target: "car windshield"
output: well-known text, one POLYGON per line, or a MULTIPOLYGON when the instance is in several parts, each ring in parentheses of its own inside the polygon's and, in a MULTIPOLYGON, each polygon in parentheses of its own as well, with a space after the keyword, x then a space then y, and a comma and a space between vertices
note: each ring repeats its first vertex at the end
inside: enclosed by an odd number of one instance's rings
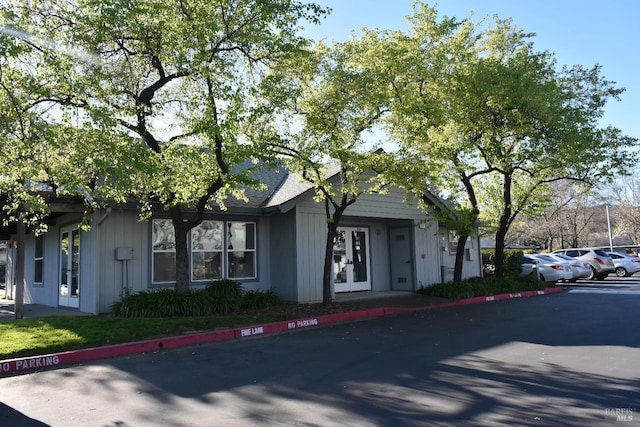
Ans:
POLYGON ((597 255, 607 257, 609 256, 605 251, 601 250, 594 250, 594 251, 597 255))

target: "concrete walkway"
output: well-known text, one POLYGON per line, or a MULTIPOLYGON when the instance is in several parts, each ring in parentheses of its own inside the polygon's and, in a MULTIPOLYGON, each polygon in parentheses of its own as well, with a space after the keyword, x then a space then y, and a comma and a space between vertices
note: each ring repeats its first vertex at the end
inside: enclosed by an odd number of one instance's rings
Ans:
MULTIPOLYGON (((52 307, 36 304, 24 304, 23 309, 23 318, 33 318, 57 316, 88 316, 88 313, 82 313, 76 309, 61 307, 52 307)), ((15 308, 13 300, 0 299, 0 321, 15 319, 15 308)))

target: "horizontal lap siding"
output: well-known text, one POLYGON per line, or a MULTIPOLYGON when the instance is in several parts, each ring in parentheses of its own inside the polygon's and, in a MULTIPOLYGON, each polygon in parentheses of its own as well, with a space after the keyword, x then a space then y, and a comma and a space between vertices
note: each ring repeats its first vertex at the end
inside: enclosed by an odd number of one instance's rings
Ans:
POLYGON ((344 215, 396 219, 421 219, 425 217, 425 214, 421 212, 415 204, 406 205, 405 200, 405 192, 399 189, 391 188, 387 194, 362 194, 353 205, 349 206, 344 215))

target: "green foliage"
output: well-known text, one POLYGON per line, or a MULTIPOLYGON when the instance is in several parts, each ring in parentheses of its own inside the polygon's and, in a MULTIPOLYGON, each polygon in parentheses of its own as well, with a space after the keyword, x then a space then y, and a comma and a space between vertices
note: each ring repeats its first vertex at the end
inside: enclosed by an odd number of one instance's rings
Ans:
POLYGON ((205 291, 210 297, 213 312, 217 314, 225 314, 238 311, 242 305, 243 297, 243 291, 240 283, 229 279, 223 279, 221 280, 213 281, 207 284, 205 291))
MULTIPOLYGON (((523 251, 515 249, 506 249, 504 252, 504 277, 516 277, 520 275, 521 271, 521 266, 523 259, 523 251)), ((482 249, 482 263, 485 268, 484 271, 485 275, 493 273, 486 267, 494 265, 496 255, 494 249, 482 249)))
POLYGON ((416 293, 452 299, 460 299, 481 296, 488 296, 508 293, 513 294, 533 290, 544 290, 548 285, 534 276, 518 276, 497 278, 499 277, 490 276, 490 277, 468 279, 458 283, 451 282, 434 284, 430 286, 420 288, 416 293))
MULTIPOLYGON (((253 90, 269 67, 305 48, 310 42, 299 35, 304 22, 317 23, 330 11, 324 7, 295 0, 221 0, 213 7, 209 1, 122 0, 52 1, 11 0, 0 7, 0 28, 17 28, 16 35, 2 34, 0 65, 0 119, 15 135, 0 129, 0 163, 4 182, 44 182, 59 191, 75 191, 80 195, 89 194, 88 200, 137 200, 144 210, 156 201, 173 212, 178 235, 197 225, 206 206, 223 203, 228 194, 238 195, 238 187, 247 184, 247 171, 237 168, 248 160, 264 159, 273 153, 246 133, 251 123, 247 109, 257 103, 253 90)), ((185 239, 176 239, 176 288, 186 294, 189 290, 188 270, 178 266, 188 250, 185 239)), ((28 205, 17 196, 14 204, 28 205)))
POLYGON ((204 289, 194 290, 188 293, 180 293, 173 289, 159 289, 143 291, 125 296, 122 300, 113 304, 111 313, 113 317, 136 318, 186 317, 220 315, 236 312, 242 308, 251 309, 271 307, 283 304, 282 298, 273 290, 263 291, 259 290, 243 291, 240 283, 227 279, 212 281, 204 289))
POLYGON ((244 291, 241 308, 246 309, 251 309, 264 308, 282 305, 284 302, 280 296, 272 289, 265 291, 260 290, 244 291))
POLYGON ((212 308, 213 306, 210 294, 203 291, 194 291, 186 294, 182 293, 178 293, 173 289, 159 289, 155 290, 142 291, 138 293, 129 295, 112 305, 112 315, 116 317, 164 317, 187 316, 201 316, 213 314, 212 308))

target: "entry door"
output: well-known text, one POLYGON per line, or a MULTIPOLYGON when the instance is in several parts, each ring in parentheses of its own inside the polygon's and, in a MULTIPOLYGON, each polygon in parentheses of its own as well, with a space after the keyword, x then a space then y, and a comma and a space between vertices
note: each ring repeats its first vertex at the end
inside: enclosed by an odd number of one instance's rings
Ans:
POLYGON ((392 286, 392 290, 413 291, 413 268, 410 228, 405 227, 401 228, 394 228, 389 231, 390 239, 390 251, 392 286))
POLYGON ((80 279, 79 272, 80 236, 78 228, 71 228, 67 229, 63 229, 60 238, 60 269, 59 292, 59 305, 68 307, 79 308, 80 279))
POLYGON ((363 228, 343 227, 338 228, 338 234, 334 246, 334 270, 333 268, 335 293, 356 291, 371 290, 371 286, 369 260, 369 237, 368 230, 363 228))

